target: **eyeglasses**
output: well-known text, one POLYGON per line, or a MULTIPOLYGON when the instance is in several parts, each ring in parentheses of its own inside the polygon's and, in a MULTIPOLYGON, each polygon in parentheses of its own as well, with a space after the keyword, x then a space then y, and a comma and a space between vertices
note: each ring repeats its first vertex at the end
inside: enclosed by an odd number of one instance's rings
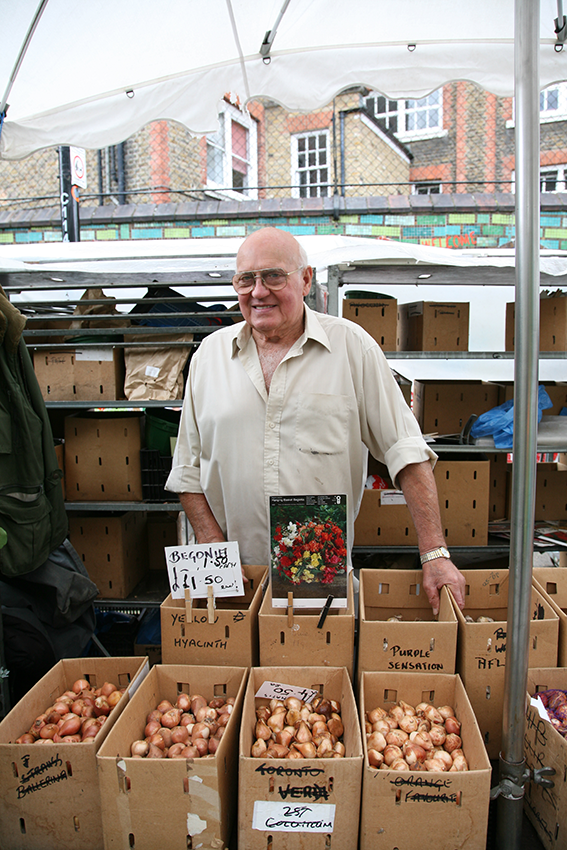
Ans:
POLYGON ((264 286, 271 291, 277 291, 282 289, 286 286, 289 276, 305 267, 299 267, 289 272, 279 268, 271 268, 256 270, 252 270, 235 274, 232 280, 233 286, 237 293, 242 294, 246 294, 252 291, 256 284, 257 277, 260 277, 264 286))

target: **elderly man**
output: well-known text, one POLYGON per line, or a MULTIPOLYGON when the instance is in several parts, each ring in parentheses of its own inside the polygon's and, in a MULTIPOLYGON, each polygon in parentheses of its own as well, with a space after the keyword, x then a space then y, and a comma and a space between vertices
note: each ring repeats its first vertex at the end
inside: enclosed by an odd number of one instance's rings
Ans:
POLYGON ((192 359, 172 470, 165 487, 178 495, 199 543, 238 540, 243 565, 269 563, 269 496, 346 493, 348 510, 348 541, 352 546, 354 521, 362 498, 368 452, 387 465, 392 478, 402 488, 415 525, 424 572, 424 587, 435 614, 438 610, 440 586, 449 585, 460 607, 464 606, 464 580, 445 548, 432 465, 436 457, 421 436, 416 420, 405 402, 379 346, 363 329, 348 320, 312 312, 303 302, 310 289, 313 271, 302 248, 291 234, 271 227, 254 232, 243 243, 237 255, 237 272, 232 280, 245 321, 219 330, 205 339, 192 359))

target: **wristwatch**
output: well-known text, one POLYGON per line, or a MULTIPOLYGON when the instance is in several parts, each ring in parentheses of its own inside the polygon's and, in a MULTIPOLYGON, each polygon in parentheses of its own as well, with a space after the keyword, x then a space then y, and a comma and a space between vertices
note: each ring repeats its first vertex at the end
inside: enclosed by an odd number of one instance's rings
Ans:
POLYGON ((420 560, 422 565, 432 560, 440 558, 450 559, 450 554, 446 547, 440 547, 420 555, 420 560))

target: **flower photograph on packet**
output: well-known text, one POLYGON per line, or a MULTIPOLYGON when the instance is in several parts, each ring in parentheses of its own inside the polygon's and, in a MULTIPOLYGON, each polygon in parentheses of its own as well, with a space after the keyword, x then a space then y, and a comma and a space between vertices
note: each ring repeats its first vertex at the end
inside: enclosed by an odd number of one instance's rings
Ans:
POLYGON ((271 538, 270 543, 272 602, 275 608, 288 605, 288 593, 293 592, 294 607, 320 607, 332 594, 334 607, 346 607, 347 588, 346 495, 330 495, 326 496, 290 496, 270 497, 270 520, 271 538))

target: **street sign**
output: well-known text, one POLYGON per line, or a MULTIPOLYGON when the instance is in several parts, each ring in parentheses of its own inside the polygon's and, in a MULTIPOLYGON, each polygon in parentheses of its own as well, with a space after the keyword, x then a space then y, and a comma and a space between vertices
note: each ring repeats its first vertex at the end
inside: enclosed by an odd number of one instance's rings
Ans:
POLYGON ((71 178, 71 183, 81 188, 87 188, 86 157, 85 149, 72 146, 70 146, 71 178))

